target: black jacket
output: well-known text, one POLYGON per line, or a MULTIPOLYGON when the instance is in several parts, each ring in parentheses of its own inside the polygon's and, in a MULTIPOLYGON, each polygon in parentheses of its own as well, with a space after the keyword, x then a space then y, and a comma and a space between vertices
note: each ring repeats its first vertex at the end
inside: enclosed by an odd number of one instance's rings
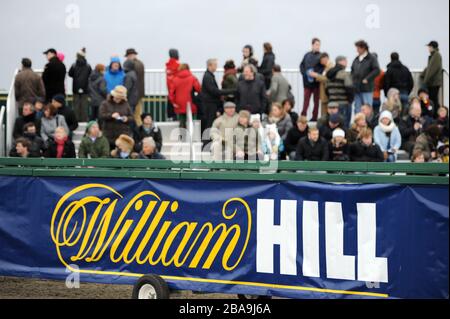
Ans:
POLYGON ((384 162, 384 156, 379 146, 373 143, 372 145, 368 146, 364 144, 360 141, 350 144, 349 150, 350 160, 354 162, 384 162))
POLYGON ((53 97, 58 94, 62 94, 65 95, 65 87, 64 83, 66 74, 66 67, 56 56, 49 61, 45 67, 42 77, 44 84, 46 92, 46 99, 49 103, 53 97))
MULTIPOLYGON (((57 156, 57 145, 53 138, 49 138, 47 142, 47 148, 44 153, 44 157, 49 158, 56 158, 57 156)), ((76 158, 76 153, 74 144, 69 138, 64 145, 64 148, 62 158, 76 158)))
POLYGON ((427 116, 419 118, 420 119, 411 118, 413 117, 409 116, 400 121, 399 125, 399 129, 402 137, 403 142, 415 142, 417 138, 428 126, 432 124, 432 120, 428 117, 427 116), (414 128, 414 126, 416 122, 422 124, 422 128, 416 131, 414 128))
POLYGON ((327 141, 322 138, 320 138, 313 146, 308 137, 303 137, 299 142, 297 146, 296 156, 295 161, 329 161, 329 146, 327 141))
POLYGON ((351 70, 352 77, 354 86, 357 93, 366 93, 373 92, 374 88, 374 81, 376 77, 380 74, 380 69, 378 61, 376 57, 370 53, 360 62, 359 57, 356 57, 352 65, 351 70), (367 80, 368 82, 367 84, 363 84, 363 80, 367 80))
POLYGON ((388 92, 392 88, 396 88, 402 93, 410 94, 414 87, 414 81, 410 70, 399 61, 394 61, 387 66, 387 70, 384 77, 384 90, 386 97, 388 92))
POLYGON ((256 79, 250 81, 245 80, 238 83, 238 87, 236 95, 236 99, 238 111, 242 110, 246 110, 253 114, 258 114, 267 113, 267 104, 266 91, 264 83, 256 79))
POLYGON ((135 107, 136 107, 139 101, 139 86, 137 73, 135 70, 135 66, 133 62, 131 61, 126 61, 123 67, 125 72, 124 85, 127 89, 127 96, 128 102, 133 111, 135 107))
POLYGON ((349 152, 349 146, 346 142, 345 144, 338 147, 330 142, 329 146, 330 158, 331 161, 350 161, 349 152))
MULTIPOLYGON (((303 80, 304 88, 315 88, 319 87, 320 83, 316 81, 310 82, 308 80, 308 74, 307 76, 308 70, 312 69, 319 73, 322 73, 318 69, 318 68, 320 64, 320 57, 321 53, 319 52, 315 52, 309 51, 311 52, 306 53, 300 65, 300 71, 303 77, 303 80)), ((322 70, 323 72, 323 67, 322 70)))
POLYGON ((160 152, 162 147, 162 143, 163 143, 161 131, 158 127, 154 126, 151 128, 149 132, 146 132, 143 127, 144 126, 141 126, 136 129, 135 130, 134 134, 134 138, 136 142, 136 151, 139 152, 142 148, 142 141, 144 138, 151 137, 154 139, 156 146, 157 151, 160 152))
POLYGON ((78 58, 76 62, 72 65, 69 71, 69 76, 73 78, 73 86, 72 84, 74 94, 89 94, 89 78, 91 74, 92 70, 91 66, 87 62, 85 58, 78 58))
POLYGON ((39 134, 40 130, 41 122, 36 116, 36 113, 32 113, 32 114, 26 117, 22 116, 18 117, 15 121, 14 127, 13 130, 13 138, 16 139, 24 135, 24 126, 28 123, 34 123, 38 134, 39 134))
POLYGON ((290 129, 284 142, 286 151, 288 154, 295 151, 299 142, 303 137, 307 137, 308 131, 309 131, 308 127, 303 133, 299 130, 297 124, 296 126, 296 123, 294 127, 290 129))
MULTIPOLYGON (((26 139, 31 142, 31 146, 29 150, 29 156, 27 157, 34 158, 38 158, 42 157, 43 153, 45 150, 45 144, 42 138, 39 136, 35 134, 30 134, 26 133, 22 136, 26 139)), ((21 157, 17 154, 16 147, 16 143, 14 143, 9 155, 11 157, 21 157)))
POLYGON ((78 121, 74 112, 72 109, 65 105, 58 109, 58 114, 62 115, 65 118, 67 125, 72 133, 74 131, 78 128, 78 121))
POLYGON ((91 75, 89 79, 89 92, 91 100, 91 105, 94 106, 100 106, 103 101, 107 99, 107 93, 106 82, 103 75, 99 72, 94 71, 91 75))
POLYGON ((217 105, 218 109, 221 104, 221 96, 224 95, 223 91, 219 89, 218 85, 215 78, 214 74, 209 71, 206 71, 203 78, 202 83, 202 88, 200 98, 201 96, 201 102, 204 104, 213 104, 217 105))
POLYGON ((336 128, 339 128, 345 131, 346 131, 342 122, 335 128, 334 129, 329 126, 329 122, 328 121, 325 123, 319 128, 320 136, 326 140, 326 141, 330 142, 332 138, 333 132, 336 128))
POLYGON ((263 60, 258 70, 259 73, 263 74, 265 81, 266 88, 267 90, 270 86, 272 75, 272 71, 273 67, 275 64, 275 55, 272 53, 265 53, 263 59, 263 60))

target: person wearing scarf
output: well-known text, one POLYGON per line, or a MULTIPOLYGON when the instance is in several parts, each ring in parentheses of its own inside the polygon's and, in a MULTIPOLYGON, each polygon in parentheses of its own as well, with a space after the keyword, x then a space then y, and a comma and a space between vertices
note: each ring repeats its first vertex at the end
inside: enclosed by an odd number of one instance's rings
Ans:
POLYGON ((396 162, 397 158, 397 153, 401 146, 402 142, 401 134, 396 124, 393 119, 392 113, 386 110, 381 113, 378 126, 374 129, 374 137, 375 143, 379 146, 383 153, 385 162, 396 162))
POLYGON ((74 146, 73 142, 69 139, 67 131, 64 127, 57 127, 54 136, 49 138, 47 148, 44 153, 44 157, 49 158, 76 158, 75 146, 74 146))

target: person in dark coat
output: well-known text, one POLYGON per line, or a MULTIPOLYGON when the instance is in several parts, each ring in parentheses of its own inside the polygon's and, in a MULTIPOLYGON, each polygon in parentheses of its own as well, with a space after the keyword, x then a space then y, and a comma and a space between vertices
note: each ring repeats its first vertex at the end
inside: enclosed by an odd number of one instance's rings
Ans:
POLYGON ((345 133, 345 129, 342 117, 338 114, 336 113, 330 115, 327 122, 322 125, 319 129, 320 135, 323 138, 328 142, 330 142, 333 136, 333 132, 334 130, 339 128, 343 130, 345 133))
POLYGON ((409 96, 412 91, 414 87, 414 81, 412 75, 410 71, 407 67, 403 65, 401 61, 398 53, 395 52, 391 54, 391 63, 387 65, 387 70, 384 77, 384 91, 386 95, 391 88, 397 88, 400 92, 400 96, 404 111, 407 110, 407 105, 409 101, 409 96))
POLYGON ((328 142, 324 139, 320 137, 319 132, 317 128, 310 128, 308 136, 301 139, 298 144, 297 147, 295 161, 329 161, 329 147, 328 142))
POLYGON ((291 160, 295 159, 296 150, 299 142, 303 137, 307 137, 309 131, 308 122, 306 117, 302 116, 302 117, 298 118, 295 126, 290 129, 284 142, 286 152, 291 160))
POLYGON ((20 72, 16 75, 14 83, 14 89, 16 101, 18 105, 20 109, 25 101, 32 101, 36 99, 40 99, 45 98, 45 88, 41 76, 32 70, 32 61, 25 57, 22 61, 22 68, 20 72))
POLYGON ((435 122, 435 123, 439 128, 441 130, 441 134, 442 138, 447 139, 449 139, 449 117, 448 108, 446 107, 440 107, 438 110, 438 117, 435 122))
POLYGON ((148 113, 144 113, 141 117, 142 125, 137 128, 134 133, 134 139, 136 142, 136 151, 139 152, 142 148, 142 142, 144 138, 151 137, 155 141, 156 149, 159 153, 161 151, 163 142, 161 130, 154 124, 152 116, 148 113))
POLYGON ((439 45, 437 41, 432 41, 427 45, 430 53, 427 66, 421 75, 424 87, 429 91, 430 97, 435 107, 434 112, 434 117, 436 116, 436 112, 440 105, 439 100, 439 93, 440 89, 443 84, 443 63, 442 56, 439 50, 439 45))
POLYGON ((137 74, 135 70, 135 63, 131 60, 126 60, 123 65, 123 68, 125 72, 124 85, 127 89, 127 99, 130 106, 134 114, 137 105, 139 101, 139 91, 137 74))
MULTIPOLYGON (((237 89, 238 84, 237 69, 235 64, 233 60, 227 60, 224 66, 224 73, 222 83, 222 89, 227 90, 231 90, 236 91, 237 89)), ((230 94, 225 97, 225 101, 234 102, 235 102, 235 96, 234 94, 230 94)))
POLYGON ((268 113, 268 109, 265 86, 263 82, 256 79, 256 69, 253 65, 248 65, 244 67, 243 74, 244 80, 239 82, 237 91, 236 95, 236 99, 238 111, 245 110, 249 111, 252 114, 259 114, 268 113))
POLYGON ((234 93, 234 90, 220 90, 216 81, 214 73, 216 72, 218 64, 216 59, 209 59, 207 62, 207 70, 204 75, 202 82, 201 88, 202 88, 200 96, 201 103, 202 117, 201 122, 202 120, 202 132, 211 127, 215 119, 222 113, 223 109, 222 97, 226 95, 234 93))
POLYGON ((41 122, 36 116, 36 114, 33 109, 33 104, 30 102, 25 102, 23 105, 22 111, 22 115, 16 119, 14 124, 13 131, 13 138, 16 139, 23 136, 23 134, 24 126, 28 123, 33 123, 36 127, 39 134, 41 123, 41 122))
POLYGON ((266 90, 270 89, 272 74, 272 70, 275 64, 275 54, 273 53, 273 49, 271 44, 267 42, 263 44, 264 54, 262 62, 259 68, 258 69, 259 73, 263 74, 264 75, 266 90))
POLYGON ((303 77, 304 95, 304 102, 303 109, 301 115, 303 116, 307 116, 311 98, 313 95, 314 104, 313 115, 311 121, 315 122, 318 118, 319 107, 320 99, 320 83, 310 76, 311 72, 315 72, 320 74, 323 73, 323 68, 320 68, 320 55, 321 41, 315 37, 312 41, 312 50, 305 55, 300 65, 300 71, 303 77))
POLYGON ((43 53, 47 56, 48 62, 45 67, 42 75, 42 79, 45 87, 46 95, 46 102, 51 102, 52 98, 56 95, 60 94, 65 96, 65 86, 66 68, 64 64, 60 60, 57 56, 57 51, 54 49, 49 49, 43 53))
POLYGON ((57 108, 58 114, 64 116, 65 120, 70 131, 68 136, 72 136, 72 134, 78 127, 78 122, 75 114, 73 110, 66 105, 66 103, 64 95, 55 95, 52 100, 52 104, 57 108))
POLYGON ((139 154, 138 159, 151 160, 165 160, 166 158, 161 154, 159 152, 156 147, 156 143, 152 137, 146 137, 142 142, 142 149, 140 153, 139 154))
POLYGON ((55 131, 54 137, 50 137, 47 142, 47 148, 44 153, 44 157, 49 158, 76 158, 76 155, 74 143, 70 139, 66 130, 62 127, 58 127, 55 131))
POLYGON ((71 67, 68 74, 73 80, 72 86, 73 88, 73 107, 76 117, 79 122, 87 122, 89 115, 89 78, 91 74, 92 70, 86 59, 86 49, 84 48, 79 52, 77 54, 76 61, 71 67))
POLYGON ((384 157, 383 153, 378 145, 373 142, 373 134, 371 128, 366 128, 361 131, 358 137, 358 140, 354 143, 350 144, 349 151, 350 160, 354 162, 384 162, 384 157))
POLYGON ((331 140, 329 144, 330 149, 329 151, 330 157, 330 161, 337 161, 341 162, 346 161, 350 161, 349 152, 349 145, 347 140, 345 131, 339 128, 338 128, 333 131, 333 135, 331 140))
POLYGON ((37 132, 37 128, 33 122, 32 122, 25 124, 23 131, 24 131, 22 137, 28 140, 31 144, 31 146, 29 150, 30 152, 30 156, 33 157, 42 157, 43 154, 46 148, 45 142, 43 140, 37 132))
MULTIPOLYGON (((89 91, 91 102, 91 106, 90 121, 96 121, 99 116, 99 108, 102 103, 106 100, 108 93, 107 94, 106 82, 104 78, 104 73, 106 69, 105 65, 97 64, 89 79, 89 91)), ((99 122, 99 123, 101 127, 101 123, 99 122)))
POLYGON ((31 144, 27 139, 23 138, 18 138, 13 145, 12 149, 10 150, 9 157, 24 158, 30 158, 34 157, 30 150, 31 146, 31 144))
POLYGON ((134 119, 137 126, 139 126, 142 124, 141 120, 141 116, 143 109, 144 105, 145 89, 145 67, 142 61, 137 58, 138 53, 135 49, 131 48, 127 50, 125 56, 127 60, 130 60, 134 62, 134 68, 137 76, 138 98, 138 102, 135 109, 134 114, 134 119))
POLYGON ((355 43, 358 54, 353 63, 351 68, 351 72, 355 93, 355 114, 360 113, 362 104, 368 104, 373 105, 373 95, 375 84, 375 80, 380 73, 380 67, 377 58, 369 52, 369 45, 364 41, 362 40, 355 43))

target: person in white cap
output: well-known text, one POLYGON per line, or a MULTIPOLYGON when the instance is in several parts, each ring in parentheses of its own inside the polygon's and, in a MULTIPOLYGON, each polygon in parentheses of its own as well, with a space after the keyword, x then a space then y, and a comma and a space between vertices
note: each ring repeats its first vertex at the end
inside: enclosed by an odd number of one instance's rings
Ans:
POLYGON ((332 135, 332 139, 330 143, 330 160, 333 161, 348 161, 350 160, 349 153, 349 148, 348 143, 346 139, 346 135, 344 130, 338 128, 333 131, 332 135))
POLYGON ((396 162, 397 158, 397 153, 401 146, 402 140, 400 132, 398 128, 393 119, 392 113, 388 111, 383 111, 380 115, 379 122, 378 126, 374 129, 374 137, 375 143, 379 146, 383 153, 385 162, 396 162))

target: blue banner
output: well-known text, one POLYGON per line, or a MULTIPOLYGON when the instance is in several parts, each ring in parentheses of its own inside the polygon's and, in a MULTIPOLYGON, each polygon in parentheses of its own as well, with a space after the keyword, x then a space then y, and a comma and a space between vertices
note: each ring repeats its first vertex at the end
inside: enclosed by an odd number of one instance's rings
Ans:
POLYGON ((448 298, 449 215, 447 186, 357 185, 343 185, 297 182, 256 182, 236 181, 144 180, 88 178, 0 177, 0 275, 65 279, 71 271, 80 273, 82 281, 115 284, 133 284, 144 274, 160 274, 173 289, 228 293, 267 295, 295 298, 448 298))

